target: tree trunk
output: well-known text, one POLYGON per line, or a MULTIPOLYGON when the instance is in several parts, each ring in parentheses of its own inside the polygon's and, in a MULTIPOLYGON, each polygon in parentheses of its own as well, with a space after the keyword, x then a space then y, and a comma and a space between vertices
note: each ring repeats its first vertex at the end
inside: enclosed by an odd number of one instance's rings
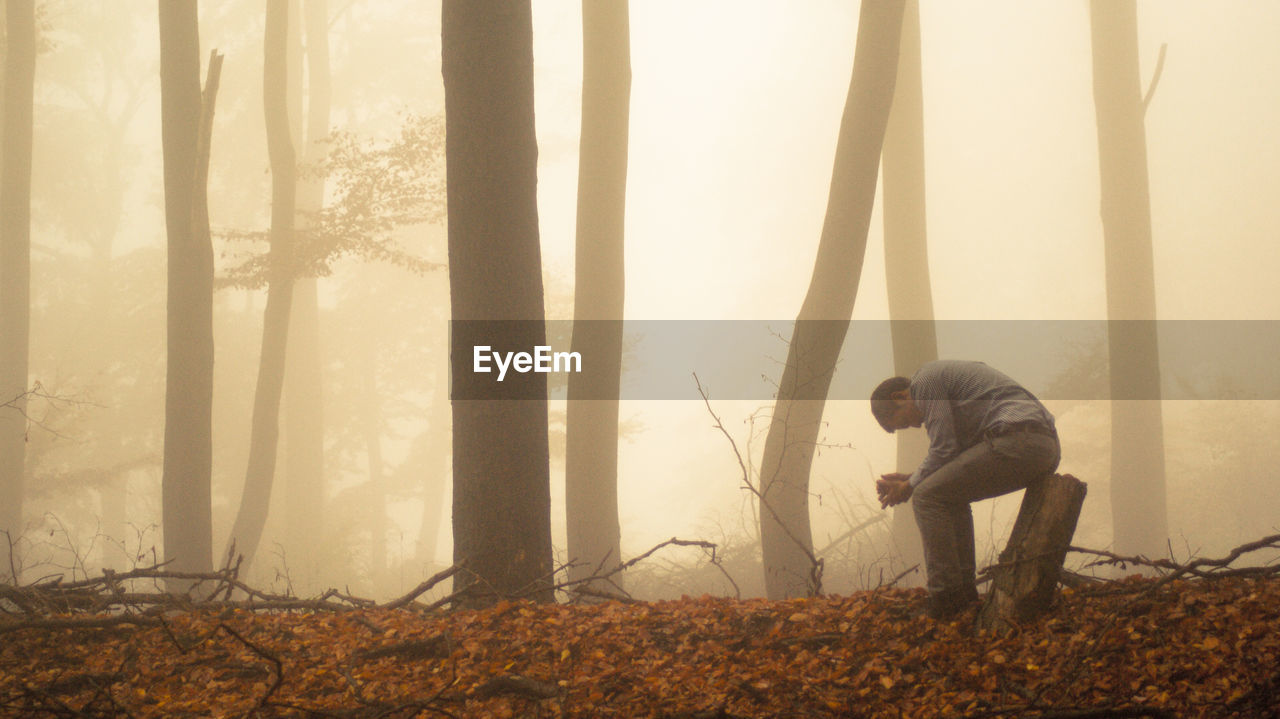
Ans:
POLYGON ((871 216, 884 133, 893 98, 903 11, 903 0, 862 2, 852 76, 837 144, 827 210, 810 287, 797 318, 763 454, 759 483, 761 534, 767 595, 772 600, 820 592, 821 569, 814 556, 808 510, 809 473, 827 394, 853 310, 871 216))
POLYGON ((1167 526, 1163 434, 1151 223, 1142 90, 1139 77, 1137 15, 1135 0, 1094 0, 1090 3, 1094 92, 1098 134, 1102 220, 1105 248, 1111 395, 1111 496, 1115 552, 1156 557, 1166 552, 1167 526))
MULTIPOLYGON (((5 83, 7 56, 7 10, 0 9, 0 140, 3 138, 5 114, 4 110, 5 104, 5 83)), ((0 141, 0 168, 3 168, 4 148, 4 142, 0 141)))
MULTIPOLYGON (((886 281, 895 375, 908 377, 924 363, 938 359, 927 246, 922 69, 919 0, 907 0, 904 11, 896 86, 882 151, 884 238, 886 281)), ((901 505, 892 511, 892 536, 904 566, 923 566, 923 548, 910 505, 901 505)), ((897 472, 909 473, 923 461, 929 448, 926 434, 917 432, 897 432, 897 472)), ((912 584, 923 585, 924 572, 918 572, 912 584)))
POLYGON ((3 125, 3 168, 0 172, 0 339, 0 435, 0 531, 7 532, 9 541, 16 540, 23 531, 22 512, 24 493, 26 422, 30 328, 30 223, 34 82, 36 39, 34 0, 7 0, 5 7, 6 52, 4 66, 3 125))
MULTIPOLYGON (((621 564, 617 493, 617 458, 624 288, 624 230, 630 93, 629 8, 627 0, 583 1, 583 90, 578 187, 574 320, 571 350, 591 359, 578 374, 569 375, 566 426, 566 521, 570 579, 583 579, 621 564)), ((602 584, 589 588, 605 592, 617 587, 602 584)))
POLYGON ((1052 475, 1027 487, 1009 540, 992 571, 992 587, 979 614, 979 626, 1003 633, 1046 612, 1051 608, 1067 550, 1070 545, 1088 487, 1072 475, 1052 475))
POLYGON ((295 155, 291 141, 287 107, 287 44, 288 0, 267 0, 264 63, 264 102, 268 147, 272 178, 272 198, 269 261, 269 281, 264 319, 261 352, 251 425, 249 456, 241 502, 230 537, 236 552, 244 557, 243 569, 251 565, 266 523, 274 476, 279 430, 279 414, 284 374, 287 338, 294 280, 292 258, 296 188, 295 155))
MULTIPOLYGON (((293 567, 302 570, 303 587, 319 590, 320 557, 316 556, 314 538, 322 532, 325 490, 323 452, 324 446, 323 399, 317 280, 313 277, 298 278, 294 288, 284 390, 286 529, 286 548, 293 567)), ((302 165, 310 167, 322 161, 326 153, 331 99, 328 39, 328 12, 326 0, 305 0, 303 17, 306 39, 305 57, 307 66, 306 133, 301 132, 301 101, 293 115, 297 146, 306 148, 302 165)), ((321 174, 298 178, 296 224, 303 234, 323 205, 325 182, 321 174)), ((301 86, 291 88, 294 98, 300 98, 301 86)), ((301 52, 294 52, 298 67, 302 64, 301 52)))
MULTIPOLYGON (((161 47, 162 133, 164 155, 166 222, 168 239, 167 350, 162 496, 164 556, 172 570, 187 572, 211 571, 213 565, 211 492, 213 365, 213 292, 214 264, 206 197, 206 185, 213 112, 222 58, 216 54, 211 57, 206 96, 202 99, 199 79, 200 63, 196 0, 160 1, 159 8, 161 47)), ((184 591, 190 583, 178 581, 171 591, 184 591)))
POLYGON ((534 123, 532 21, 529 0, 499 4, 448 0, 443 3, 442 52, 446 116, 448 247, 452 327, 450 342, 453 382, 453 522, 455 562, 464 563, 469 571, 455 580, 455 588, 472 590, 459 604, 480 607, 504 595, 550 600, 552 567, 546 374, 529 372, 496 383, 494 374, 476 374, 472 369, 473 345, 488 345, 498 352, 529 352, 546 343, 536 195, 537 151, 534 123))

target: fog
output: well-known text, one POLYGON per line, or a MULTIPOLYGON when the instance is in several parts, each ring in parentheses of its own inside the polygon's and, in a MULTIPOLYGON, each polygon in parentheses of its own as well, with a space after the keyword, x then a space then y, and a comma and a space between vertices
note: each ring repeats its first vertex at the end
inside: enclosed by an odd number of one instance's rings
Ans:
MULTIPOLYGON (((624 559, 673 537, 714 542, 744 596, 762 594, 756 511, 738 460, 757 468, 789 332, 809 285, 827 206, 835 146, 854 58, 857 3, 640 0, 630 4, 631 84, 625 235, 627 348, 618 461, 618 501, 624 559), (711 346, 699 355, 672 329, 698 319, 711 346)), ((160 553, 165 374, 165 217, 156 8, 150 1, 39 1, 32 182, 30 397, 21 544, 27 577, 151 563, 160 553)), ((1105 378, 1107 301, 1088 5, 1076 1, 960 3, 920 0, 928 256, 940 357, 983 360, 1025 382, 1057 417, 1065 472, 1090 485, 1074 545, 1112 548, 1110 407, 1105 378), (1017 339, 990 339, 1002 327, 1017 339)), ((1169 551, 1177 558, 1221 554, 1280 526, 1280 499, 1270 454, 1280 422, 1276 341, 1280 312, 1280 134, 1280 3, 1138 2, 1140 76, 1145 90, 1165 56, 1145 116, 1157 316, 1160 322, 1169 551)), ((442 211, 393 228, 386 252, 346 252, 327 262, 317 283, 324 459, 321 533, 302 546, 287 540, 289 503, 281 462, 253 579, 260 585, 306 593, 337 585, 367 596, 395 596, 452 562, 447 427, 449 301, 445 218, 442 211)), ((888 343, 883 221, 877 201, 838 384, 827 404, 810 486, 815 547, 832 547, 826 579, 829 592, 872 586, 903 571, 874 491, 874 478, 895 470, 895 440, 872 420, 866 399, 875 381, 894 374, 888 343)), ((359 147, 387 147, 409 119, 442 116, 441 2, 330 0, 331 127, 359 147)), ((215 48, 226 55, 212 132, 208 198, 218 277, 265 251, 272 193, 263 116, 263 4, 234 0, 200 5, 201 58, 215 48)), ((533 17, 539 224, 548 336, 562 349, 572 320, 582 83, 582 20, 578 3, 534 0, 533 17)), ((214 298, 213 549, 220 563, 243 490, 266 292, 222 283, 214 298)), ((698 548, 675 548, 639 564, 628 588, 645 597, 733 591, 698 548)), ((551 542, 565 562, 564 382, 551 378, 551 542)), ((975 505, 980 564, 992 560, 1010 529, 1020 493, 975 505)), ((443 193, 444 144, 420 164, 443 193)), ((326 200, 340 200, 342 185, 331 177, 326 200)))

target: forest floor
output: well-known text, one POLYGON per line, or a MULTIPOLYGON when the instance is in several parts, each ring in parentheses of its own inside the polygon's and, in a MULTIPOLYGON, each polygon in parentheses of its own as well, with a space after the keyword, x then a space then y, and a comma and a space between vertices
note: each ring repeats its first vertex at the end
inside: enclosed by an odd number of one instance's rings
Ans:
POLYGON ((422 612, 410 609, 255 613, 241 609, 171 613, 159 624, 69 628, 0 626, 0 716, 9 717, 767 717, 1280 717, 1280 579, 1123 580, 1063 592, 1052 614, 1003 638, 973 630, 973 612, 941 624, 922 616, 922 590, 888 589, 781 602, 703 597, 670 601, 576 605, 505 602, 486 610, 422 612))

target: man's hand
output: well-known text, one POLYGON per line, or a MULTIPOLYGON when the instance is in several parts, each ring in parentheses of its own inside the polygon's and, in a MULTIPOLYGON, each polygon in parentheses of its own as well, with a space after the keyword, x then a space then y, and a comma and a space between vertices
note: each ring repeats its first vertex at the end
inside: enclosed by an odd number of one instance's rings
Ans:
POLYGON ((912 495, 913 489, 909 483, 909 475, 900 473, 885 474, 876 482, 877 494, 883 509, 906 502, 912 495))

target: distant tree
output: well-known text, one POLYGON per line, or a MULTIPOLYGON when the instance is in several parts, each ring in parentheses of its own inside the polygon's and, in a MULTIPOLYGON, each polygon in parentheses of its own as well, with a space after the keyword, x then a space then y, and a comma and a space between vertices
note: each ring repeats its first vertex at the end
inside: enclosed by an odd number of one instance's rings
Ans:
POLYGON ((1092 0, 1090 4, 1094 91, 1098 136, 1102 225, 1104 233, 1110 367, 1111 427, 1111 493, 1115 551, 1124 554, 1163 555, 1167 550, 1167 508, 1160 370, 1157 334, 1153 254, 1143 94, 1139 76, 1137 10, 1135 0, 1092 0))
POLYGON ((472 591, 461 603, 472 606, 484 605, 502 596, 520 595, 550 601, 552 567, 546 374, 526 373, 498 382, 476 382, 471 364, 472 346, 479 336, 496 351, 516 352, 546 343, 536 195, 537 151, 534 121, 532 22, 529 0, 505 3, 445 0, 442 15, 442 70, 445 92, 449 270, 452 326, 453 426, 453 527, 455 560, 469 569, 454 585, 472 591), (459 398, 460 383, 468 383, 470 392, 459 398))
MULTIPOLYGON (((350 258, 393 265, 419 274, 443 269, 443 264, 426 259, 421 253, 405 246, 400 231, 407 227, 443 222, 445 216, 444 119, 439 115, 405 115, 396 137, 386 141, 371 141, 348 131, 334 131, 324 139, 325 152, 301 170, 303 177, 322 176, 333 188, 320 210, 299 213, 308 220, 296 229, 292 266, 296 277, 328 277, 339 260, 350 258)), ((270 254, 244 250, 220 276, 220 285, 259 290, 268 285, 270 254)), ((247 246, 253 243, 269 244, 269 232, 225 228, 218 234, 225 240, 247 246)))
POLYGON ((174 571, 199 572, 212 569, 212 522, 211 495, 213 362, 213 251, 209 228, 206 190, 209 138, 219 59, 216 55, 210 67, 210 93, 201 101, 197 0, 159 0, 161 102, 166 226, 168 239, 167 346, 162 501, 165 559, 174 571))
MULTIPOLYGON (((151 4, 88 0, 71 4, 44 3, 43 7, 56 8, 56 48, 40 59, 43 92, 36 99, 42 120, 36 128, 35 144, 48 148, 34 178, 33 224, 45 238, 60 230, 62 243, 43 242, 42 254, 66 244, 77 252, 60 252, 67 262, 86 249, 94 263, 104 271, 104 280, 77 285, 75 291, 90 294, 86 313, 74 316, 83 325, 76 342, 106 351, 129 323, 125 313, 136 311, 136 305, 122 304, 118 284, 105 279, 119 248, 119 238, 132 183, 149 158, 131 143, 130 132, 152 92, 159 69, 153 47, 137 42, 138 36, 155 34, 156 8, 151 4)), ((150 434, 153 422, 135 423, 127 419, 144 400, 145 393, 122 391, 118 399, 87 408, 103 416, 103 424, 119 429, 94 438, 100 469, 123 466, 116 459, 136 454, 139 435, 150 434)), ((95 494, 100 507, 96 518, 102 534, 112 540, 95 544, 105 565, 131 566, 137 560, 118 551, 122 541, 133 536, 126 505, 131 471, 112 474, 95 494)), ((101 381, 114 373, 74 377, 63 371, 70 367, 59 363, 59 385, 89 380, 97 393, 116 389, 101 381)), ((134 354, 119 355, 118 361, 136 365, 148 362, 139 343, 134 354)), ((42 375, 45 370, 33 358, 33 373, 42 375)))
POLYGON ((267 0, 264 51, 264 104, 267 141, 272 179, 272 199, 267 301, 264 316, 261 351, 251 424, 250 448, 243 493, 230 538, 237 554, 243 555, 246 566, 252 563, 265 527, 274 477, 278 445, 280 403, 284 379, 287 336, 296 270, 293 266, 294 220, 296 193, 296 163, 288 116, 287 50, 288 0, 267 0))
MULTIPOLYGON (((887 292, 895 374, 909 377, 921 364, 938 358, 927 243, 922 69, 919 0, 906 0, 896 84, 882 151, 884 242, 887 292)), ((923 565, 923 550, 913 514, 908 504, 893 509, 892 536, 905 565, 923 565)), ((909 473, 924 460, 929 445, 926 434, 918 432, 896 432, 897 471, 909 473)))
POLYGON ((767 596, 772 599, 809 595, 820 591, 821 567, 814 555, 809 515, 809 476, 826 398, 853 311, 873 205, 884 133, 893 98, 903 13, 903 0, 863 1, 860 12, 853 70, 838 139, 826 213, 813 274, 792 335, 762 458, 759 490, 761 534, 767 596))
MULTIPOLYGON (((621 564, 617 492, 620 385, 624 288, 624 232, 630 90, 629 9, 627 0, 584 0, 582 116, 579 161, 574 313, 571 350, 589 359, 579 374, 569 375, 567 393, 565 490, 569 579, 581 579, 621 564)), ((594 585, 593 590, 608 591, 611 587, 594 585)))
MULTIPOLYGON (((284 387, 284 476, 286 516, 285 549, 296 580, 308 588, 316 580, 318 571, 313 539, 322 531, 325 490, 323 399, 317 278, 306 274, 297 278, 294 289, 284 387)), ((290 33, 292 120, 294 145, 302 149, 302 166, 322 164, 328 144, 330 105, 329 17, 327 0, 304 0, 301 22, 292 23, 290 33), (306 69, 305 113, 302 77, 304 61, 306 69), (302 36, 305 28, 305 54, 302 36)), ((326 177, 321 173, 302 173, 298 176, 296 229, 304 235, 323 207, 326 177)))
POLYGON ((30 335, 30 236, 31 180, 36 34, 34 0, 7 0, 5 4, 5 45, 3 111, 3 167, 0 171, 0 347, 0 431, 0 531, 8 531, 10 539, 16 539, 23 529, 23 515, 27 401, 30 335))
MULTIPOLYGON (((333 348, 327 357, 332 366, 362 369, 357 383, 363 388, 372 376, 377 394, 363 394, 337 405, 364 409, 329 423, 322 422, 323 406, 314 402, 328 399, 318 386, 321 358, 318 343, 320 320, 312 279, 330 276, 343 259, 393 265, 417 276, 441 270, 445 265, 428 260, 419 242, 407 243, 405 228, 413 228, 415 242, 425 225, 444 224, 444 123, 442 115, 405 115, 396 137, 373 141, 346 130, 321 135, 316 79, 322 71, 312 70, 309 105, 308 156, 298 170, 298 201, 291 270, 296 281, 289 339, 288 366, 298 373, 290 380, 287 369, 283 400, 284 421, 285 553, 294 590, 304 590, 325 575, 332 576, 331 556, 322 558, 314 539, 325 499, 333 499, 323 483, 324 464, 317 454, 342 424, 383 412, 379 406, 398 393, 401 381, 391 378, 397 387, 387 387, 388 356, 403 357, 405 352, 384 351, 366 317, 360 324, 360 352, 348 362, 333 362, 333 348), (317 193, 329 186, 323 206, 317 193), (302 456, 292 452, 301 441, 302 456)), ((218 278, 221 285, 256 289, 269 285, 269 254, 244 253, 218 278)), ((268 241, 268 232, 223 229, 221 236, 243 247, 268 241)), ((424 515, 439 516, 440 476, 427 479, 424 515)), ((374 526, 378 517, 361 515, 360 532, 372 531, 373 552, 385 555, 385 542, 374 526)), ((388 291, 351 297, 343 293, 340 302, 373 303, 388 309, 388 291)), ((358 445, 367 452, 386 425, 361 425, 358 445)), ((324 523, 324 532, 339 532, 352 515, 324 523)), ((386 493, 373 477, 389 473, 372 473, 364 494, 386 493)), ((339 378, 327 373, 324 388, 331 391, 339 378)), ((351 446, 339 439, 337 454, 345 454, 351 446)), ((373 512, 378 499, 360 499, 373 512)), ((407 344, 402 334, 396 346, 407 344)))

